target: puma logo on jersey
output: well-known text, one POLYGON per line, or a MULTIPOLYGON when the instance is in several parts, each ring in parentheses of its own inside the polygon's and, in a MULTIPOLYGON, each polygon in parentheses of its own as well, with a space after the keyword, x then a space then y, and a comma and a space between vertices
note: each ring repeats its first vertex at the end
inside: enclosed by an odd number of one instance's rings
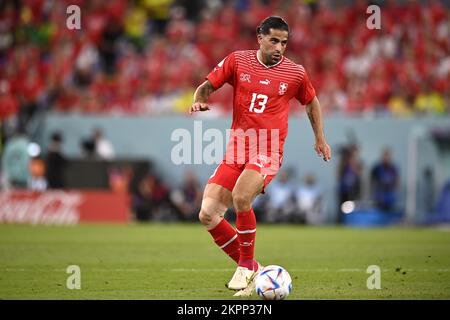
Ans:
POLYGON ((260 80, 259 82, 260 84, 269 85, 270 84, 270 80, 268 79, 264 79, 266 80, 260 80))

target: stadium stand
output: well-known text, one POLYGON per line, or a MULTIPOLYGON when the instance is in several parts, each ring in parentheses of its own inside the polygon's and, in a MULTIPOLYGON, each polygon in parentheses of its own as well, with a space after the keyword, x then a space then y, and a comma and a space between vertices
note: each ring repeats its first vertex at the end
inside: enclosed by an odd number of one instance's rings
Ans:
MULTIPOLYGON (((255 47, 255 27, 261 19, 272 13, 282 15, 290 24, 292 33, 288 50, 289 57, 307 67, 326 114, 343 114, 380 113, 403 117, 419 114, 448 114, 450 83, 450 25, 449 8, 440 1, 430 1, 425 7, 418 1, 379 1, 383 13, 382 30, 370 30, 365 27, 367 1, 358 1, 352 6, 333 4, 327 1, 260 1, 256 0, 224 1, 127 1, 123 0, 101 1, 56 1, 35 0, 22 2, 4 1, 0 10, 0 88, 1 120, 16 115, 25 123, 36 111, 51 110, 63 112, 125 114, 163 114, 184 113, 192 97, 192 91, 208 71, 232 50, 255 47), (83 8, 81 24, 82 31, 65 29, 67 15, 65 9, 69 4, 76 4, 83 8)), ((220 114, 230 112, 232 102, 230 91, 223 90, 212 98, 220 114)))

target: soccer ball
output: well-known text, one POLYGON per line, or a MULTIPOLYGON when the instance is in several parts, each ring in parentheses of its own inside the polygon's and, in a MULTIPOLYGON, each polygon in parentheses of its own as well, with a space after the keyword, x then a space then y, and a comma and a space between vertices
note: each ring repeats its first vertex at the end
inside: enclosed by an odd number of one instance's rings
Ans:
POLYGON ((267 300, 281 300, 286 298, 290 293, 292 289, 292 282, 291 278, 289 274, 283 267, 276 265, 270 265, 265 267, 257 276, 255 282, 255 288, 257 293, 262 299, 267 300))

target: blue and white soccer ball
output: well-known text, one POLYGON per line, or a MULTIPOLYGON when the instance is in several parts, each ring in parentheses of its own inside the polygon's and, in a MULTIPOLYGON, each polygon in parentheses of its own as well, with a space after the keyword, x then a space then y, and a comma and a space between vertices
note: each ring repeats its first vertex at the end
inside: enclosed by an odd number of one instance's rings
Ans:
POLYGON ((257 276, 255 283, 255 288, 257 293, 262 299, 267 300, 282 300, 286 298, 290 293, 292 289, 292 282, 291 278, 289 274, 283 267, 276 265, 270 265, 265 267, 257 276))

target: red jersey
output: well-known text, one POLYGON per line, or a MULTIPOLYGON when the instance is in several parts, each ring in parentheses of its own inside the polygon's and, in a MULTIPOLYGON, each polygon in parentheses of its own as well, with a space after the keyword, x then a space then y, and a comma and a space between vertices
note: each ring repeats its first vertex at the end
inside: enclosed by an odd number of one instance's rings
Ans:
MULTIPOLYGON (((235 51, 222 60, 206 78, 210 81, 214 89, 219 89, 223 84, 228 83, 234 88, 232 131, 230 137, 227 154, 232 146, 236 147, 236 141, 240 139, 232 133, 238 129, 247 130, 255 129, 260 144, 264 139, 268 145, 268 152, 275 151, 281 155, 288 128, 289 101, 294 97, 304 105, 310 103, 316 94, 314 89, 303 66, 297 64, 283 56, 278 64, 271 66, 266 66, 258 59, 256 50, 248 50, 244 51, 235 51), (277 150, 272 149, 270 142, 274 128, 278 135, 277 150), (267 134, 261 134, 265 128, 267 134)), ((245 141, 247 153, 252 143, 245 141)))

